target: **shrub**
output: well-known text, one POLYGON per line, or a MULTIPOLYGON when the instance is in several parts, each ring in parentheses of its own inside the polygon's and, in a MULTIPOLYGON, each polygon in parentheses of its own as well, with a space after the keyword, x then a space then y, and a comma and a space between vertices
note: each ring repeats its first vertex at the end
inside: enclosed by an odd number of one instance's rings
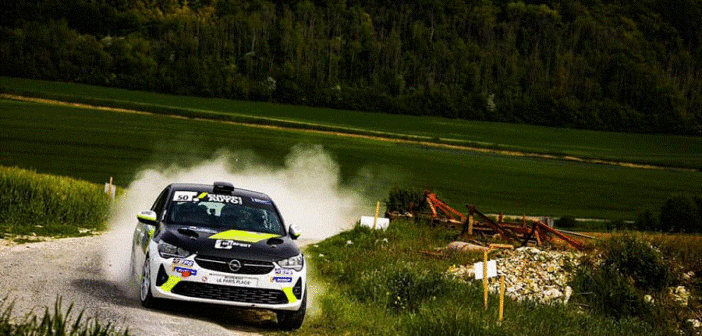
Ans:
POLYGON ((670 273, 659 251, 649 243, 643 240, 627 235, 611 239, 604 242, 603 247, 603 267, 609 267, 617 271, 623 275, 632 279, 636 287, 646 290, 658 290, 662 289, 670 283, 670 273))
POLYGON ((637 230, 648 231, 654 231, 659 229, 658 221, 655 215, 649 210, 646 210, 638 215, 634 225, 637 230))
POLYGON ((669 198, 661 208, 660 222, 660 226, 663 231, 676 232, 700 232, 700 227, 702 219, 700 217, 700 210, 694 198, 688 195, 678 195, 669 198))
POLYGON ((424 199, 424 192, 418 190, 414 190, 397 188, 392 188, 389 192, 388 200, 386 202, 386 211, 389 212, 397 211, 403 213, 411 210, 421 212, 426 207, 424 199))
POLYGON ((555 227, 560 228, 573 228, 577 226, 577 221, 574 216, 566 215, 554 221, 554 223, 555 227))
POLYGON ((628 230, 633 229, 634 225, 634 223, 628 222, 621 219, 617 219, 606 222, 606 228, 611 231, 614 230, 628 230))
POLYGON ((601 251, 601 262, 592 259, 580 264, 570 285, 581 295, 575 295, 574 300, 581 301, 601 313, 618 318, 635 316, 649 322, 653 323, 657 314, 655 306, 645 303, 643 297, 648 292, 654 293, 663 290, 671 281, 671 274, 657 250, 649 243, 625 234, 606 241, 599 247, 601 251))

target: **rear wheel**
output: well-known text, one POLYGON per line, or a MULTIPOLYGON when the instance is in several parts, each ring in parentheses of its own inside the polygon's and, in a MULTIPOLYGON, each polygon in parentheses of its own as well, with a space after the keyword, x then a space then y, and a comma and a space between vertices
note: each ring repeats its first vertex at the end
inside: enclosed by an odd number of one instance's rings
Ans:
POLYGON ((147 255, 145 259, 143 267, 141 284, 140 289, 140 299, 142 306, 147 307, 152 307, 155 300, 152 295, 151 290, 151 284, 150 257, 147 255))
POLYGON ((304 320, 305 315, 306 311, 306 299, 307 295, 306 290, 300 307, 297 311, 277 311, 276 314, 279 328, 286 330, 295 330, 300 328, 304 320))

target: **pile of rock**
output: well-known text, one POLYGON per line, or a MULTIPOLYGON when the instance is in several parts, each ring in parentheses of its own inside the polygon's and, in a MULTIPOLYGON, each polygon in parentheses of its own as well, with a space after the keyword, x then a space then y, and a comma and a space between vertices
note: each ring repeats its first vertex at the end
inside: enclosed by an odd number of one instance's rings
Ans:
MULTIPOLYGON (((571 271, 574 270, 583 254, 579 252, 569 251, 542 251, 534 247, 524 247, 512 251, 508 250, 501 252, 496 260, 498 274, 505 274, 505 281, 506 295, 517 300, 532 300, 543 303, 567 303, 572 293, 572 289, 567 284, 571 278, 571 271)), ((449 268, 448 273, 466 281, 474 281, 473 265, 453 266, 449 268)), ((490 283, 490 291, 499 291, 499 282, 493 279, 490 283)))

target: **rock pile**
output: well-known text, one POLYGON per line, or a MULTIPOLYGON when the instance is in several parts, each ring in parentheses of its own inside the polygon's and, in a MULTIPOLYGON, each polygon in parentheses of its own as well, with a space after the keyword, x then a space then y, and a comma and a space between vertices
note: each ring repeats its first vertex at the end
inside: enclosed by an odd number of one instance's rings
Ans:
MULTIPOLYGON (((567 284, 572 275, 570 271, 574 270, 583 254, 579 252, 567 251, 542 251, 534 247, 524 247, 513 251, 507 250, 500 252, 496 261, 498 273, 505 275, 505 289, 506 295, 517 300, 532 300, 543 303, 567 303, 572 293, 572 289, 567 284)), ((474 281, 474 274, 473 265, 461 266, 451 266, 447 272, 465 281, 474 281)), ((499 292, 499 281, 492 280, 490 284, 490 291, 499 292)))

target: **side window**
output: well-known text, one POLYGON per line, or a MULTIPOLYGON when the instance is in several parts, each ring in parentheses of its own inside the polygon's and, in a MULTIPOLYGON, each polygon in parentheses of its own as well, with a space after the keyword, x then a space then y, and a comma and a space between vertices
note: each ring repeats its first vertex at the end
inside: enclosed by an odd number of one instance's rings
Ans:
POLYGON ((161 218, 167 199, 170 189, 170 187, 168 187, 163 190, 154 203, 151 209, 152 211, 156 212, 157 216, 157 218, 161 218))

